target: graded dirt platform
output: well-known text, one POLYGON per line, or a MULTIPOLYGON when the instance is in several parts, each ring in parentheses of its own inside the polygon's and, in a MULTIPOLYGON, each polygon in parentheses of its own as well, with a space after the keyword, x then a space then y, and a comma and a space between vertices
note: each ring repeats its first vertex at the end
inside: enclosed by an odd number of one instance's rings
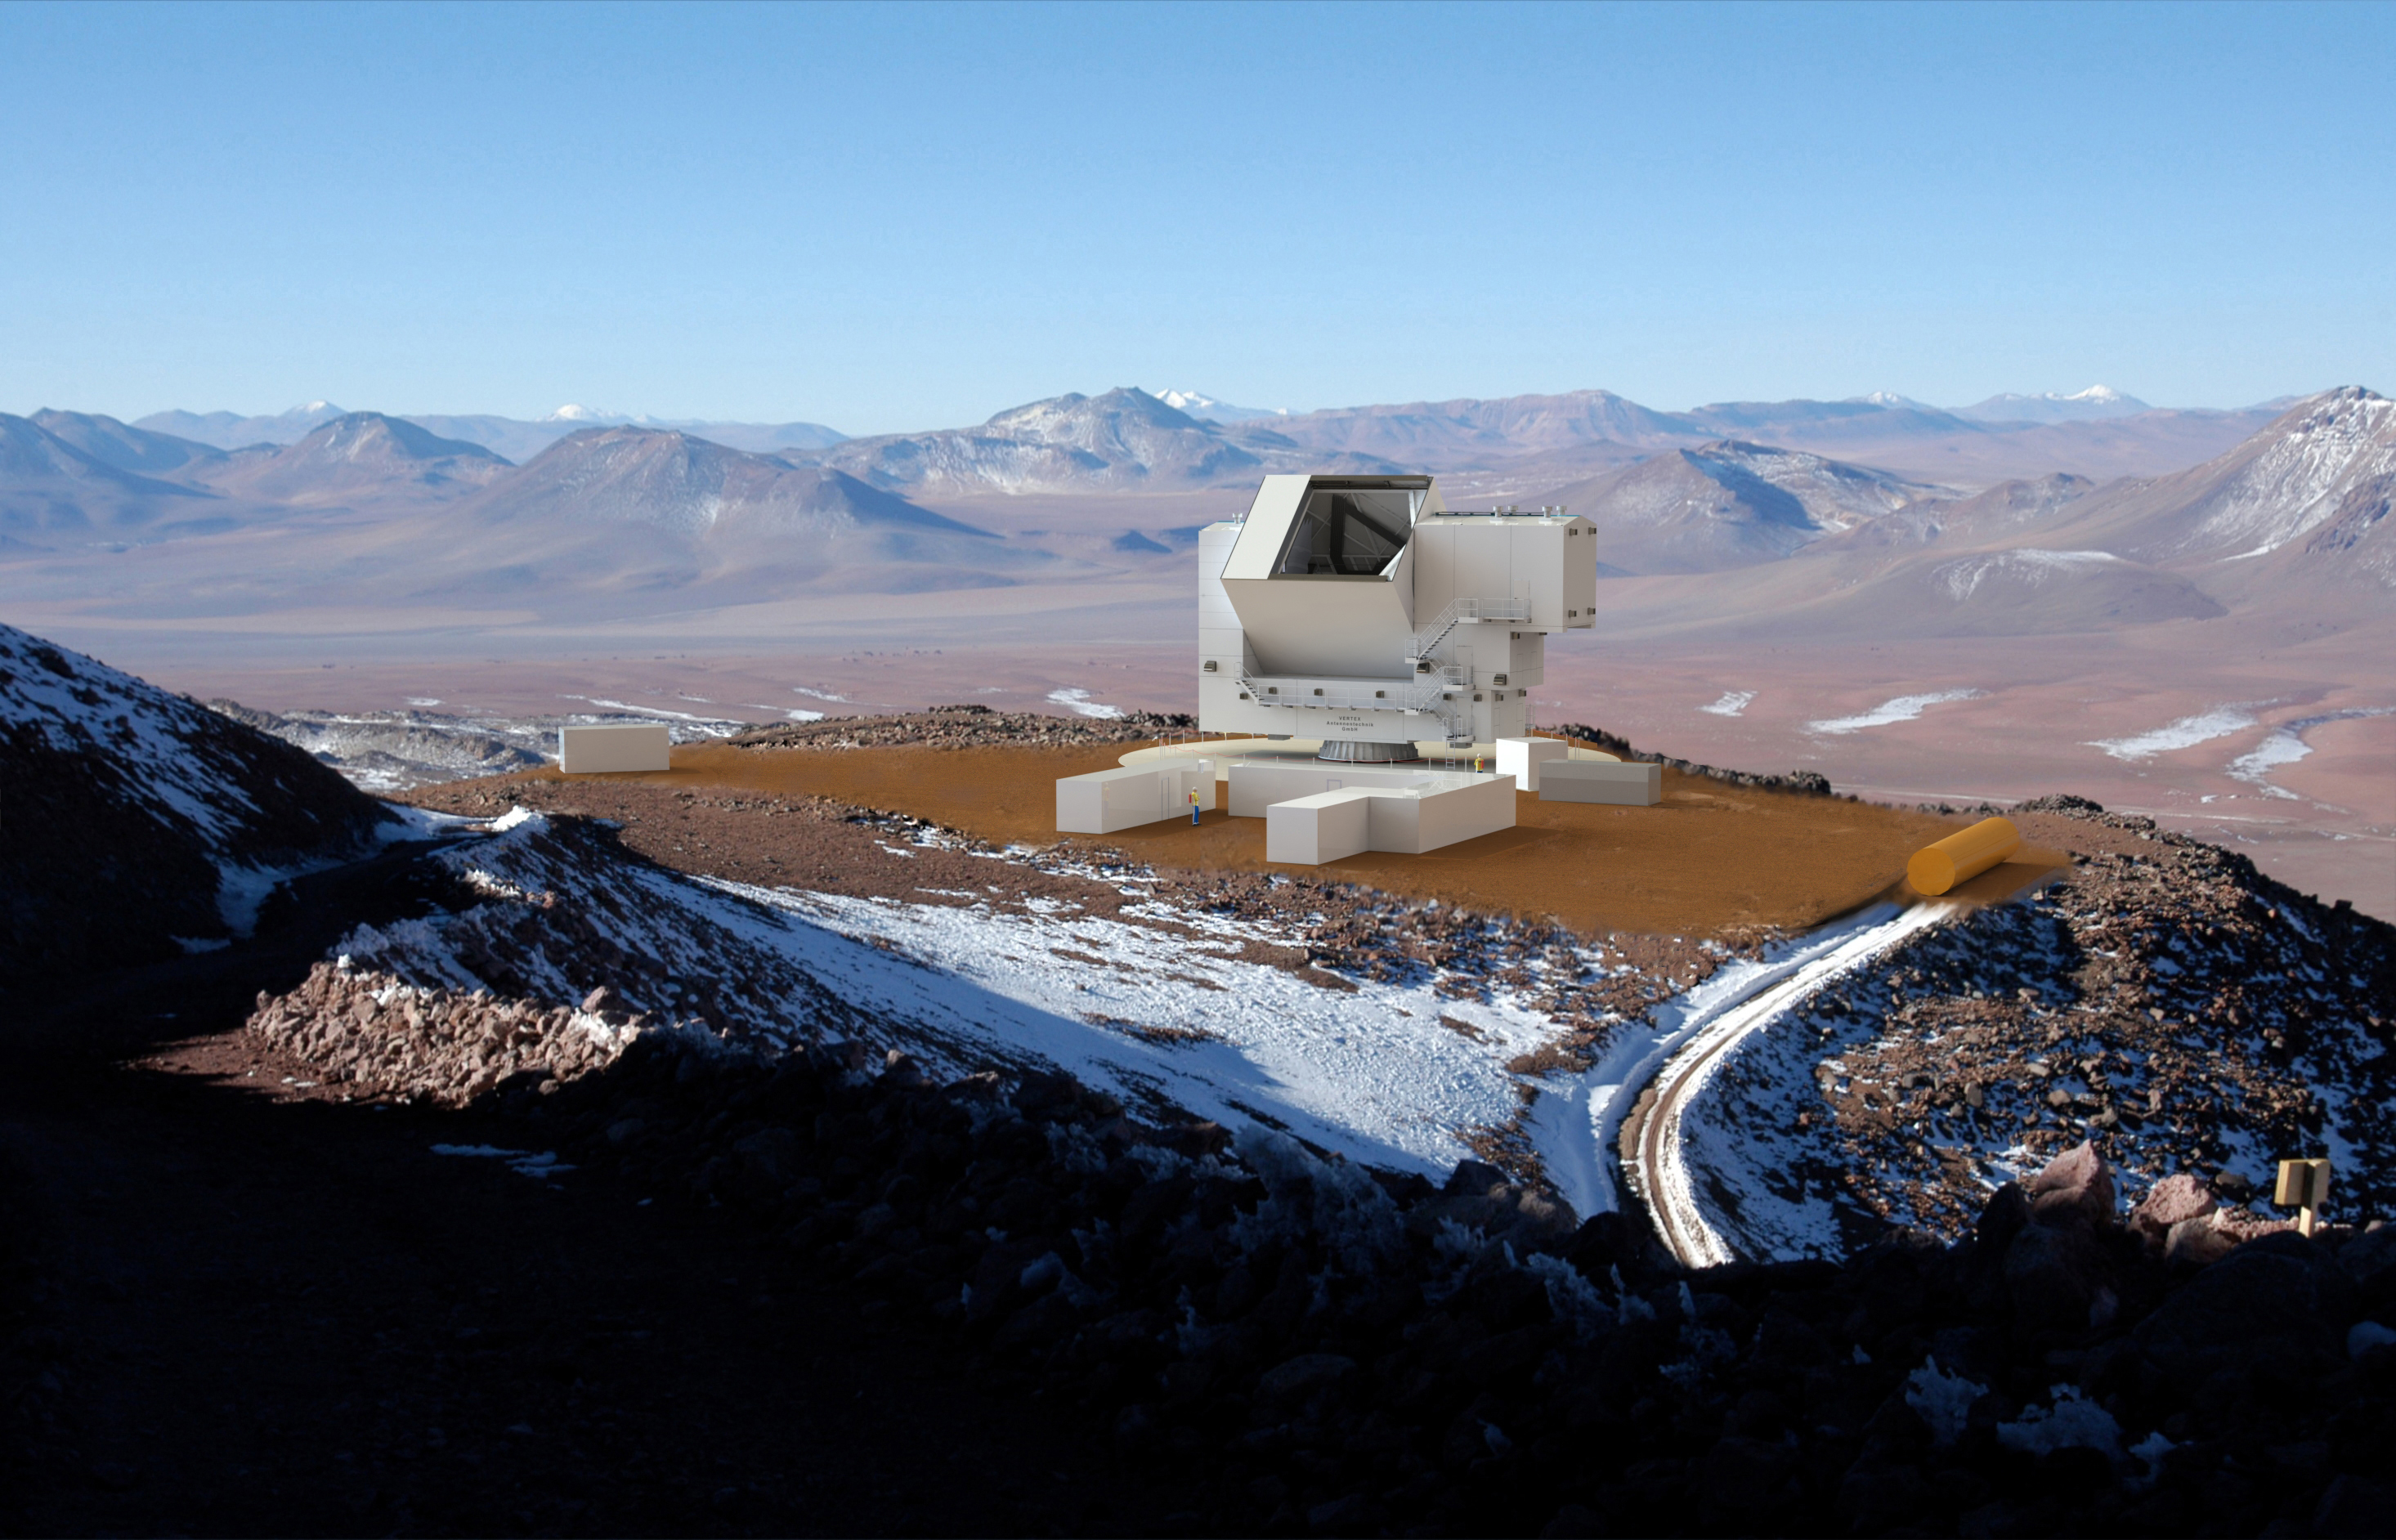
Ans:
MULTIPOLYGON (((1101 836, 1058 836, 1053 824, 1057 778, 1116 766, 1123 744, 1071 748, 968 748, 747 749, 703 743, 676 747, 669 772, 566 777, 552 768, 483 783, 496 788, 522 779, 624 783, 811 796, 929 819, 992 843, 1109 848, 1161 869, 1311 874, 1404 896, 1558 921, 1579 932, 1715 933, 1758 926, 1807 927, 1899 888, 1909 855, 1969 822, 1842 799, 1747 788, 1665 768, 1663 802, 1645 809, 1551 802, 1518 793, 1518 827, 1419 856, 1368 853, 1314 868, 1270 865, 1264 860, 1265 820, 1208 813, 1197 828, 1177 819, 1101 836)), ((2068 862, 2060 853, 2027 848, 2014 860, 1946 896, 1964 902, 1998 899, 2068 862)))

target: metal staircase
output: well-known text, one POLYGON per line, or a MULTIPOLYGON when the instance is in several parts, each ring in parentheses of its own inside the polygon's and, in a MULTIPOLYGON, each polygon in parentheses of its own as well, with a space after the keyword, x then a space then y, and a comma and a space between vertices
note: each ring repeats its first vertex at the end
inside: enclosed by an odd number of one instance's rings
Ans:
POLYGON ((1409 664, 1417 664, 1428 657, 1461 624, 1487 622, 1526 622, 1532 617, 1529 600, 1506 596, 1502 598, 1460 598, 1453 601, 1427 626, 1415 631, 1408 656, 1409 664))

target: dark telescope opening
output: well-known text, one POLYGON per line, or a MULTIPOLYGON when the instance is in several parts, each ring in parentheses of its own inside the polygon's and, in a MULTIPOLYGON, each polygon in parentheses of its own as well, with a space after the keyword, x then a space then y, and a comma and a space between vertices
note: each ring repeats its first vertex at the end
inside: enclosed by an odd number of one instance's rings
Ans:
POLYGON ((1420 493, 1394 490, 1317 490, 1309 495, 1276 572, 1280 576, 1372 576, 1385 573, 1407 543, 1420 493))

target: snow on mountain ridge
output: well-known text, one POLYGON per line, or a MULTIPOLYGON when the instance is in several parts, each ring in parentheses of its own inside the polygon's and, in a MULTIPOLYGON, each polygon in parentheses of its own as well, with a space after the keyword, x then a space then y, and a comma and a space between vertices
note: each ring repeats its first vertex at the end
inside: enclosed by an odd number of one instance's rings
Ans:
POLYGON ((2241 560, 2268 554, 2307 534, 2336 514, 2347 491, 2360 482, 2396 474, 2396 403, 2356 386, 2318 396, 2291 415, 2295 419, 2206 501, 2211 504, 2186 538, 2187 546, 2243 547, 2228 559, 2241 560))
POLYGON ((0 843, 0 976, 143 962, 246 934, 263 899, 283 876, 358 853, 394 817, 302 750, 93 659, 0 624, 0 793, 9 807, 10 832, 0 843))
POLYGON ((2135 415, 2154 410, 2149 404, 2101 383, 2072 392, 2002 393, 1967 406, 1951 408, 1953 415, 1979 422, 2050 423, 2103 419, 2135 415))
POLYGON ((1148 392, 1173 408, 1195 418, 1225 423, 1281 418, 1292 416, 1286 408, 1260 409, 1232 405, 1199 392, 1168 389, 1148 392))

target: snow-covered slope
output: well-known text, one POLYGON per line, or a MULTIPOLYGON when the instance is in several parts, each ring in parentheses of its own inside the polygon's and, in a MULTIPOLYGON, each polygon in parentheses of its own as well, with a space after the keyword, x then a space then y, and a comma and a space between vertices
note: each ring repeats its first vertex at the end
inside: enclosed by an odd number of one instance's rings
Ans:
POLYGON ((98 965, 146 961, 244 934, 279 874, 344 857, 368 845, 393 816, 301 750, 89 658, 0 625, 0 981, 32 982, 98 965))
POLYGON ((2359 387, 2347 387, 2307 398, 2231 452, 2177 475, 2121 486, 2089 499, 2069 529, 2076 543, 2095 544, 2161 564, 2252 563, 2282 553, 2319 557, 2318 564, 2338 565, 2378 557, 2385 580, 2396 578, 2380 548, 2389 538, 2378 525, 2396 482, 2396 403, 2359 387), (2314 534, 2340 536, 2312 550, 2314 534))
MULTIPOLYGON (((1234 1126, 1265 1124, 1376 1164, 1441 1175, 1521 1114, 1528 1084, 1508 1066, 1560 1036, 1531 979, 1472 998, 1433 977, 1340 980, 1255 959, 1294 942, 1280 927, 1169 902, 1138 876, 1115 876, 1129 902, 1104 918, 1053 897, 1013 898, 1013 856, 985 852, 987 889, 919 903, 752 886, 682 875, 625 857, 584 822, 515 815, 499 836, 438 854, 485 901, 456 915, 360 930, 340 943, 350 965, 424 989, 525 995, 544 1005, 572 1005, 598 987, 653 1024, 690 1021, 771 1044, 862 1038, 881 1047, 903 1047, 950 1074, 1062 1069, 1152 1111, 1170 1108, 1234 1126)), ((892 854, 955 848, 955 836, 921 827, 892 854)))

